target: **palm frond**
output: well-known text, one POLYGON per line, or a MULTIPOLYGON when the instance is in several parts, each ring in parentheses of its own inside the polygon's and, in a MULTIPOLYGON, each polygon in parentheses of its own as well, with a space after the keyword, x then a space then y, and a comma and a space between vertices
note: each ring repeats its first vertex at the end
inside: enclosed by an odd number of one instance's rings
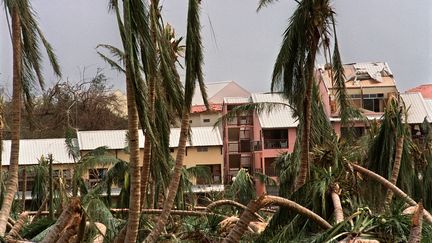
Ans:
POLYGON ((200 10, 199 1, 195 0, 190 0, 188 6, 188 15, 187 19, 188 23, 187 27, 186 50, 185 57, 186 67, 185 86, 185 107, 188 112, 192 104, 192 98, 194 94, 195 90, 196 83, 198 82, 203 100, 206 107, 209 109, 209 105, 207 99, 207 93, 205 87, 202 68, 203 59, 202 46, 200 31, 201 27, 200 23, 199 12, 200 10))

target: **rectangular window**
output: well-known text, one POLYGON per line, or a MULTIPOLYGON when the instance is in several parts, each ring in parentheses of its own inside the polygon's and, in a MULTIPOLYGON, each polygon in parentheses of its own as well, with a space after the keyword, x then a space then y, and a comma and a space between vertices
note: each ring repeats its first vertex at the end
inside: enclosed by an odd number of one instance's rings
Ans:
POLYGON ((207 152, 208 151, 208 147, 197 147, 197 152, 207 152))
POLYGON ((384 106, 384 94, 380 93, 378 94, 371 94, 359 95, 361 94, 350 95, 350 98, 356 107, 360 107, 367 110, 374 112, 383 112, 384 106))
POLYGON ((205 123, 209 123, 210 121, 210 119, 203 119, 204 124, 205 123))
POLYGON ((192 122, 192 120, 189 120, 190 125, 192 122))
POLYGON ((174 148, 170 148, 170 153, 174 153, 174 148))

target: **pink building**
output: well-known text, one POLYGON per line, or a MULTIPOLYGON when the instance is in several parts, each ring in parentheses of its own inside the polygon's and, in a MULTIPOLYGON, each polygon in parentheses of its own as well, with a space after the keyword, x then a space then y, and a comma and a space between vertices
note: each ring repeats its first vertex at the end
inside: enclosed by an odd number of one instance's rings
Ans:
POLYGON ((245 168, 252 172, 259 172, 272 177, 277 175, 275 168, 274 160, 282 153, 287 152, 292 152, 296 138, 296 129, 298 122, 292 117, 292 113, 288 105, 288 101, 278 94, 266 94, 254 93, 248 98, 225 98, 223 108, 223 114, 225 114, 237 106, 249 103, 276 103, 280 104, 269 112, 265 111, 260 113, 254 111, 238 113, 234 118, 227 120, 223 126, 224 154, 224 164, 226 179, 225 183, 230 183, 233 176, 235 176, 240 168, 245 168), (281 105, 282 104, 287 104, 287 106, 281 105))

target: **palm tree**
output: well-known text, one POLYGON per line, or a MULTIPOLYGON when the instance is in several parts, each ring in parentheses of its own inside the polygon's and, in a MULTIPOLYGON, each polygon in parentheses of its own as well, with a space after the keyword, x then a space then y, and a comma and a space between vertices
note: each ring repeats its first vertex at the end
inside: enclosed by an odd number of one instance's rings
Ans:
MULTIPOLYGON (((305 0, 301 1, 297 1, 298 7, 290 18, 289 25, 285 31, 282 45, 274 66, 271 89, 273 91, 277 90, 282 91, 289 101, 295 108, 295 116, 299 117, 302 122, 301 156, 300 163, 300 170, 295 182, 295 191, 305 183, 309 173, 309 159, 311 128, 311 114, 313 99, 312 93, 314 85, 316 56, 321 43, 325 53, 329 52, 330 33, 333 33, 335 43, 333 56, 334 84, 338 91, 337 94, 341 108, 341 115, 345 113, 346 104, 345 86, 343 76, 343 72, 338 49, 334 20, 334 13, 329 0, 305 0)), ((260 0, 259 9, 274 1, 272 0, 260 0)))
POLYGON ((186 52, 185 56, 186 66, 185 91, 180 131, 180 135, 177 155, 174 169, 168 189, 168 194, 163 207, 163 211, 151 233, 150 233, 144 242, 156 242, 159 236, 167 222, 171 210, 173 206, 180 180, 181 172, 183 166, 183 162, 185 154, 186 142, 188 138, 189 128, 189 116, 196 84, 198 82, 205 103, 208 109, 209 107, 203 78, 202 67, 201 68, 203 56, 202 51, 200 29, 199 7, 200 1, 198 0, 189 0, 187 32, 186 41, 186 52))
POLYGON ((48 43, 39 27, 34 15, 34 11, 31 6, 28 0, 18 0, 16 1, 5 1, 5 5, 11 18, 12 28, 13 66, 13 92, 12 97, 11 152, 9 170, 9 175, 6 187, 7 193, 2 204, 0 215, 0 236, 4 236, 6 229, 7 219, 9 215, 14 197, 16 193, 18 184, 19 141, 20 137, 21 111, 22 96, 24 91, 25 100, 29 105, 31 102, 31 90, 32 82, 37 78, 42 88, 43 86, 43 78, 40 65, 41 60, 40 43, 45 47, 50 62, 56 75, 60 76, 60 69, 57 63, 56 57, 52 50, 51 45, 48 43))
MULTIPOLYGON (((407 113, 403 103, 396 98, 390 98, 387 104, 386 109, 377 134, 373 137, 369 148, 368 161, 368 168, 390 180, 394 184, 398 183, 402 189, 408 191, 406 192, 411 193, 413 185, 413 179, 415 176, 413 157, 413 153, 414 145, 409 135, 409 131, 407 127, 406 120, 407 113)), ((393 193, 387 189, 384 199, 384 206, 380 209, 384 209, 389 206, 392 200, 393 193)), ((377 204, 382 205, 382 202, 378 201, 377 204)), ((375 198, 381 200, 380 196, 375 198)))
POLYGON ((124 53, 124 61, 127 89, 128 117, 129 143, 130 159, 129 158, 130 178, 130 189, 129 214, 125 242, 135 242, 138 233, 139 219, 141 205, 140 201, 141 197, 141 175, 142 165, 139 158, 138 124, 141 122, 142 129, 146 130, 147 139, 153 139, 152 128, 150 124, 149 117, 145 115, 148 111, 148 100, 144 82, 141 77, 141 71, 139 65, 139 52, 138 43, 145 44, 149 43, 148 24, 145 2, 141 0, 131 0, 123 1, 122 18, 117 0, 110 0, 110 9, 114 9, 123 45, 124 53))
POLYGON ((251 220, 255 217, 254 215, 260 208, 271 205, 277 205, 287 207, 292 210, 299 214, 303 215, 315 222, 324 229, 330 229, 332 226, 328 222, 312 211, 294 202, 284 198, 273 196, 264 195, 256 200, 252 200, 248 205, 248 209, 241 215, 240 220, 236 223, 235 227, 231 230, 228 236, 224 239, 223 243, 234 243, 239 242, 241 237, 245 231, 251 220))
MULTIPOLYGON (((418 204, 403 191, 392 183, 376 173, 367 169, 361 166, 353 163, 349 163, 352 168, 352 169, 364 175, 365 175, 381 184, 383 186, 387 189, 393 191, 394 194, 398 196, 411 206, 418 206, 418 204)), ((426 220, 429 224, 432 224, 432 216, 428 211, 424 210, 424 216, 426 220)))
MULTIPOLYGON (((396 185, 399 175, 400 168, 401 164, 403 149, 404 145, 405 135, 407 132, 407 113, 404 104, 401 102, 396 102, 395 98, 391 100, 394 100, 395 105, 390 105, 389 108, 398 109, 398 117, 394 123, 394 128, 395 136, 397 137, 396 141, 395 150, 395 156, 391 175, 390 182, 396 185), (405 117, 405 122, 401 122, 403 117, 405 117)), ((387 190, 385 202, 384 205, 389 206, 392 200, 393 194, 392 190, 387 190)))

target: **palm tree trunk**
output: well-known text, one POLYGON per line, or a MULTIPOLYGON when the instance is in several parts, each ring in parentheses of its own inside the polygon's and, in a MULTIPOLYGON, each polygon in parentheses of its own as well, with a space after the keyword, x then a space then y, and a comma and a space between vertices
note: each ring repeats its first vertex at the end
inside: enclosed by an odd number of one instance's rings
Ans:
POLYGON ((18 174, 19 152, 20 129, 21 121, 21 107, 22 85, 22 58, 21 53, 22 49, 21 42, 21 25, 18 7, 15 5, 12 11, 12 28, 13 62, 13 83, 12 106, 12 122, 11 129, 12 133, 11 140, 11 150, 8 180, 6 186, 6 193, 0 213, 0 237, 5 235, 7 220, 9 216, 11 208, 18 186, 18 174))
MULTIPOLYGON (((245 210, 248 208, 246 206, 242 204, 232 200, 219 200, 209 204, 206 208, 207 211, 212 211, 214 208, 225 205, 231 205, 238 208, 245 210)), ((258 213, 256 213, 254 214, 257 219, 262 222, 266 222, 265 221, 258 213)))
POLYGON ((22 175, 22 211, 25 211, 26 197, 27 183, 27 179, 26 168, 27 167, 23 166, 22 175))
POLYGON ((162 230, 165 226, 167 224, 169 215, 174 203, 180 179, 183 162, 185 154, 186 143, 188 138, 189 122, 189 110, 185 109, 185 111, 183 112, 181 125, 179 142, 174 171, 168 188, 168 194, 164 204, 163 211, 159 218, 157 223, 150 234, 147 237, 144 242, 156 242, 162 230))
MULTIPOLYGON (((418 204, 404 192, 396 186, 386 179, 379 175, 371 171, 356 164, 352 163, 350 163, 350 164, 354 170, 363 174, 376 181, 386 188, 393 191, 394 194, 398 196, 411 206, 417 206, 418 204)), ((430 224, 432 224, 432 215, 426 210, 423 211, 423 212, 425 220, 430 224)))
POLYGON ((141 183, 141 209, 147 208, 147 192, 148 182, 150 174, 150 170, 151 152, 151 144, 150 139, 146 139, 149 138, 146 136, 144 144, 143 163, 143 165, 141 171, 142 180, 141 183))
MULTIPOLYGON (((404 137, 402 134, 398 139, 396 145, 395 159, 394 162, 392 170, 392 174, 390 180, 392 184, 396 185, 398 178, 400 169, 402 153, 403 151, 404 137)), ((393 197, 393 193, 391 190, 387 190, 384 206, 385 204, 385 207, 389 207, 391 203, 393 197)))
POLYGON ((127 90, 128 121, 129 140, 130 160, 129 158, 130 178, 130 190, 129 211, 127 229, 126 237, 125 242, 136 242, 138 231, 141 203, 140 205, 141 194, 141 171, 139 158, 139 154, 138 117, 134 93, 131 81, 128 77, 126 78, 127 90))
POLYGON ((48 201, 48 197, 45 197, 45 198, 41 204, 38 210, 32 220, 32 222, 35 222, 38 217, 40 217, 40 216, 48 201))
POLYGON ((417 243, 421 242, 422 236, 422 225, 423 211, 423 207, 422 203, 419 203, 415 212, 412 218, 412 225, 409 236, 408 243, 417 243))
POLYGON ((306 73, 309 75, 306 75, 307 80, 306 89, 306 93, 304 98, 303 117, 303 128, 302 135, 301 148, 300 169, 299 174, 295 181, 294 191, 296 191, 305 184, 310 171, 309 160, 310 140, 311 122, 312 116, 311 112, 312 106, 312 93, 314 78, 315 62, 316 54, 320 37, 319 33, 315 33, 315 38, 311 46, 311 53, 310 51, 306 69, 307 67, 306 73))
MULTIPOLYGON (((150 139, 145 139, 143 161, 142 172, 141 195, 141 209, 146 208, 147 194, 147 190, 148 182, 150 174, 150 165, 151 161, 152 145, 150 139)), ((150 75, 148 82, 150 107, 149 108, 149 117, 152 122, 154 122, 155 116, 155 82, 157 75, 157 70, 156 66, 157 64, 156 55, 151 56, 149 61, 152 62, 152 67, 149 71, 150 75)), ((156 26, 155 20, 157 13, 157 1, 151 0, 151 4, 150 9, 151 12, 150 17, 150 22, 151 40, 155 49, 157 45, 156 26)), ((156 54, 156 49, 152 52, 156 54)))
POLYGON ((56 243, 69 243, 73 236, 77 234, 81 218, 79 214, 76 214, 70 224, 65 228, 61 234, 60 238, 58 239, 56 243))
POLYGON ((40 243, 48 243, 55 242, 58 238, 60 233, 74 220, 76 215, 78 214, 79 216, 81 209, 80 202, 79 198, 72 198, 69 202, 69 204, 67 208, 62 213, 55 224, 45 237, 40 243))
POLYGON ((256 200, 252 200, 248 205, 248 209, 241 214, 240 220, 236 223, 235 227, 231 230, 229 234, 223 241, 225 243, 235 243, 239 242, 242 236, 246 230, 250 222, 255 218, 254 213, 256 213, 260 208, 271 205, 277 205, 287 207, 293 210, 298 213, 303 215, 307 217, 318 224, 325 229, 330 229, 332 226, 325 220, 318 215, 306 208, 294 202, 284 198, 273 196, 264 195, 256 200))
POLYGON ((331 188, 331 196, 334 208, 334 212, 335 218, 336 223, 339 223, 343 221, 344 219, 343 210, 340 199, 340 188, 338 184, 334 184, 331 188))
POLYGON ((21 229, 23 226, 27 217, 28 217, 28 211, 27 213, 26 211, 21 213, 18 219, 14 225, 12 229, 11 229, 6 237, 9 238, 15 238, 20 234, 18 234, 21 229))

